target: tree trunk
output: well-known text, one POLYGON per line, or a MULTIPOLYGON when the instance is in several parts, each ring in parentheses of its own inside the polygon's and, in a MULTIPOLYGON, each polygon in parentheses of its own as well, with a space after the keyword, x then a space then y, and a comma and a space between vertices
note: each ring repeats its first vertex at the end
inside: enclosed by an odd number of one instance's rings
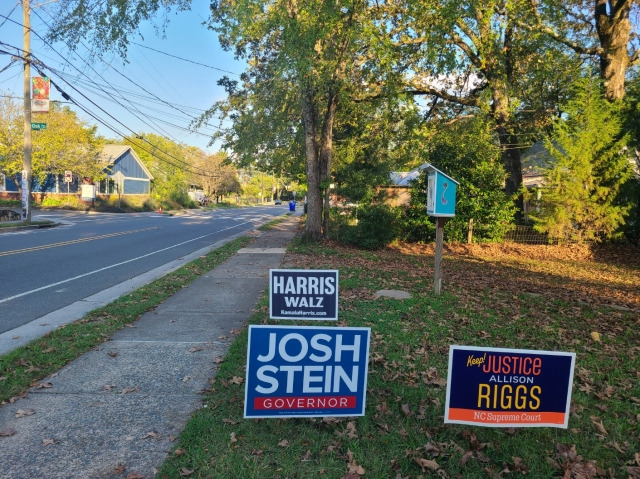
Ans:
POLYGON ((308 188, 307 197, 308 208, 305 229, 305 234, 308 241, 317 242, 322 239, 322 198, 320 186, 321 171, 316 139, 316 126, 313 93, 312 88, 306 84, 302 86, 302 117, 303 123, 307 181, 308 188))
POLYGON ((629 58, 627 49, 631 30, 631 24, 629 18, 631 0, 619 0, 615 2, 608 0, 595 0, 595 12, 596 28, 603 51, 600 55, 600 74, 604 81, 605 97, 611 101, 622 99, 625 94, 625 75, 629 62, 629 58))
POLYGON ((509 100, 506 92, 506 88, 494 87, 493 100, 492 108, 501 149, 502 162, 507 176, 505 182, 505 191, 508 196, 512 196, 517 194, 515 201, 517 210, 516 213, 516 222, 522 222, 523 212, 523 197, 518 193, 522 184, 522 174, 521 151, 518 145, 517 137, 508 125, 509 115, 509 100))
POLYGON ((337 109, 337 96, 331 88, 327 100, 327 108, 322 129, 319 158, 320 168, 320 178, 327 186, 326 193, 324 197, 325 202, 324 206, 323 235, 326 238, 328 234, 330 209, 329 208, 329 200, 330 196, 328 186, 330 181, 332 150, 332 145, 333 127, 337 109))

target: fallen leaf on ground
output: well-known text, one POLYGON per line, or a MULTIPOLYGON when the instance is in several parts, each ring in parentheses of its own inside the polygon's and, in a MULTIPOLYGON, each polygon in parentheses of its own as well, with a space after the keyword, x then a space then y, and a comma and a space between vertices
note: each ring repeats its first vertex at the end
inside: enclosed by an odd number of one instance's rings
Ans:
POLYGON ((122 394, 128 394, 134 392, 139 391, 139 387, 136 387, 132 388, 124 388, 121 393, 122 394))
POLYGON ((290 444, 288 440, 284 439, 283 439, 276 445, 283 447, 288 447, 290 444))
POLYGON ((42 444, 44 447, 56 444, 58 441, 55 439, 49 438, 45 438, 44 440, 43 438, 42 444))
POLYGON ((347 454, 348 463, 349 469, 348 473, 346 477, 358 478, 366 473, 365 469, 360 465, 358 465, 354 458, 353 453, 349 448, 347 454))
POLYGON ((596 342, 600 342, 601 341, 601 337, 600 333, 594 331, 590 333, 591 338, 596 342))
POLYGON ((422 472, 426 472, 427 470, 431 470, 435 471, 439 469, 440 467, 436 461, 422 458, 414 458, 414 460, 420 467, 422 471, 422 472))
POLYGON ((17 431, 14 429, 9 428, 7 429, 0 429, 0 437, 8 437, 13 435, 16 434, 17 431))
POLYGON ((236 437, 235 431, 234 433, 233 431, 230 435, 230 442, 234 443, 238 441, 236 437))
POLYGON ((144 479, 146 476, 142 474, 132 471, 127 475, 126 479, 144 479))
POLYGON ((608 433, 604 427, 603 423, 602 422, 598 417, 594 416, 590 416, 591 421, 598 431, 605 435, 608 435, 608 433))
POLYGON ((26 416, 30 416, 36 413, 34 409, 28 409, 24 410, 22 409, 18 409, 15 414, 15 417, 18 418, 24 417, 26 416))
POLYGON ((234 376, 230 381, 231 383, 240 385, 244 380, 244 378, 236 376, 234 376))
POLYGON ((473 452, 471 451, 467 451, 462 457, 460 460, 460 465, 463 465, 467 463, 473 456, 473 452))
POLYGON ((183 476, 187 476, 193 474, 193 472, 196 470, 191 470, 183 467, 181 470, 180 475, 183 476))

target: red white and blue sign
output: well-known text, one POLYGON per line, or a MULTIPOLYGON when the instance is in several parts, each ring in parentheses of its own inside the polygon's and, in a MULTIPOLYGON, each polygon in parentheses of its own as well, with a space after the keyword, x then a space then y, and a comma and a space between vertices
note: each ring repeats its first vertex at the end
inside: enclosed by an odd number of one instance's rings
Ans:
POLYGON ((370 328, 352 327, 330 327, 249 325, 244 418, 351 416, 364 416, 365 410, 370 334, 370 328))
POLYGON ((338 270, 311 270, 271 269, 270 274, 270 319, 334 320, 338 319, 338 270))
POLYGON ((451 345, 450 351, 444 422, 492 427, 550 427, 567 428, 568 424, 575 359, 575 353, 567 352, 471 347, 451 345))

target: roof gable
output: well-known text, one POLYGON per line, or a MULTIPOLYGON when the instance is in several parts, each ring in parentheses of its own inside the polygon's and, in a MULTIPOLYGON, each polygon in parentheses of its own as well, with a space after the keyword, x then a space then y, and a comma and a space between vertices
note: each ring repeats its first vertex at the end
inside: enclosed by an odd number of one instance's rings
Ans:
POLYGON ((124 157, 128 152, 141 169, 147 176, 149 180, 154 180, 153 176, 135 152, 131 146, 125 145, 120 145, 110 144, 104 146, 98 158, 99 164, 106 170, 124 157))

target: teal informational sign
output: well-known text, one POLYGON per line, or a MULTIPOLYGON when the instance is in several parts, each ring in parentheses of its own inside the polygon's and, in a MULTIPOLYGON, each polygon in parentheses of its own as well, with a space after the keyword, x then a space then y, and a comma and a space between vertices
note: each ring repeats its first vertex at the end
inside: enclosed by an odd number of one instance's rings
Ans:
POLYGON ((456 190, 459 183, 433 166, 429 165, 425 169, 428 175, 427 190, 427 214, 431 216, 440 217, 455 217, 456 190))

